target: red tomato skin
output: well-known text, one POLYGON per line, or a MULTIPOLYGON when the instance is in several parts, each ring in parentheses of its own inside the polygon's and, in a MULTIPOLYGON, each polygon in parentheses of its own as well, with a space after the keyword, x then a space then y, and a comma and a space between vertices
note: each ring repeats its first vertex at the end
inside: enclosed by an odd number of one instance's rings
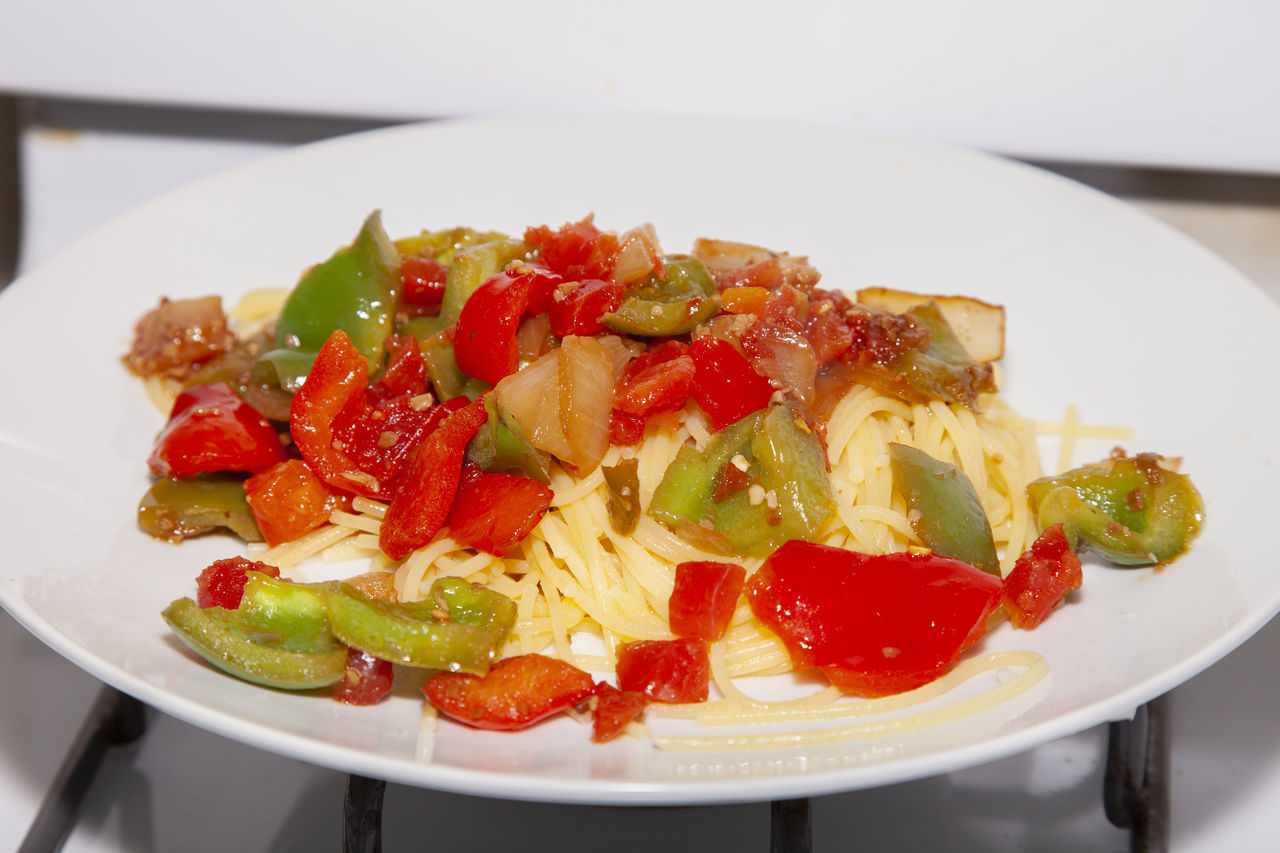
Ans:
POLYGON ((568 280, 597 279, 609 279, 616 262, 620 244, 616 235, 602 231, 588 218, 575 223, 568 223, 553 231, 546 225, 526 229, 524 241, 539 249, 539 260, 568 280))
POLYGON ((791 541, 778 548, 747 581, 746 594, 754 614, 781 637, 797 667, 819 666, 839 689, 869 697, 890 695, 919 687, 938 677, 985 633, 986 619, 1000 604, 1004 582, 963 562, 937 556, 900 553, 874 556, 807 542, 791 541))
POLYGON ((629 723, 642 715, 648 702, 647 698, 643 693, 631 691, 623 691, 605 682, 598 682, 594 690, 594 706, 592 716, 592 741, 598 743, 606 742, 617 737, 629 723))
POLYGON ((1078 556, 1071 548, 1060 523, 1044 529, 1026 552, 1019 556, 1005 582, 1005 591, 1002 606, 1015 628, 1033 629, 1044 621, 1069 591, 1080 588, 1083 580, 1082 566, 1078 556))
MULTIPOLYGON (((346 476, 357 468, 344 452, 335 447, 334 424, 345 411, 356 412, 362 411, 366 403, 368 379, 368 364, 345 332, 340 329, 332 334, 321 349, 313 366, 302 386, 293 397, 290 412, 290 432, 299 451, 313 471, 324 481, 341 488, 351 488, 352 484, 346 476)), ((369 494, 378 496, 376 488, 369 494)))
POLYGON ((277 567, 258 561, 252 561, 242 557, 233 557, 215 561, 203 570, 197 578, 197 603, 200 608, 221 607, 228 609, 236 609, 240 606, 247 581, 246 571, 256 571, 271 577, 279 577, 279 571, 277 567))
POLYGON ((584 280, 564 296, 556 296, 548 310, 552 333, 560 337, 571 335, 589 336, 604 330, 605 326, 599 320, 604 314, 618 310, 625 296, 626 287, 620 283, 598 279, 584 280))
POLYGON ((381 377, 368 388, 369 399, 375 404, 399 396, 419 396, 429 392, 425 371, 425 361, 417 340, 412 334, 390 337, 385 344, 391 356, 381 377))
POLYGON ((669 621, 672 632, 681 637, 694 637, 709 641, 720 640, 727 631, 745 584, 746 574, 743 566, 717 561, 691 561, 678 564, 676 570, 674 588, 669 601, 669 621))
POLYGON ((745 356, 729 341, 707 335, 703 335, 694 341, 688 352, 696 368, 691 389, 693 397, 710 419, 715 429, 719 430, 768 405, 775 389, 768 379, 755 370, 745 356))
POLYGON ((350 507, 350 498, 329 487, 312 472, 303 461, 291 458, 245 480, 246 497, 259 528, 269 547, 293 540, 326 522, 333 511, 350 507))
POLYGON ((527 314, 537 314, 547 310, 552 301, 552 294, 563 281, 562 277, 541 265, 524 264, 515 266, 488 279, 468 298, 459 315, 454 334, 454 354, 459 368, 468 375, 494 385, 505 376, 515 372, 519 362, 517 335, 521 319, 527 314))
POLYGON ((400 490, 391 501, 380 529, 380 547, 392 559, 399 560, 431 541, 446 521, 458 489, 466 445, 488 418, 482 397, 449 414, 436 429, 414 448, 403 475, 400 490))
POLYGON ((706 701, 709 695, 710 665, 706 642, 696 638, 683 637, 671 640, 643 640, 622 644, 617 651, 617 679, 620 690, 643 693, 654 701, 668 703, 693 703, 706 701))
POLYGON ((402 299, 406 304, 421 309, 438 309, 442 303, 447 275, 447 266, 434 258, 426 258, 409 256, 402 258, 400 272, 402 299))
POLYGON ((610 442, 620 446, 637 444, 643 436, 648 418, 661 413, 679 409, 685 404, 691 390, 694 371, 692 360, 688 356, 688 345, 679 340, 668 340, 653 345, 627 365, 622 378, 615 387, 615 397, 610 419, 610 442))
MULTIPOLYGON (((443 406, 413 407, 409 395, 402 395, 355 412, 345 411, 333 427, 334 440, 340 443, 352 469, 368 476, 363 482, 351 482, 347 487, 384 498, 392 498, 397 492, 410 456, 418 444, 430 435, 448 413, 443 406), (385 442, 386 437, 391 437, 391 444, 385 442)), ((339 482, 355 480, 349 477, 339 478, 339 482)))
POLYGON ((469 465, 476 473, 471 476, 463 473, 447 522, 450 537, 460 544, 478 549, 497 556, 503 556, 522 540, 540 521, 550 506, 553 491, 532 478, 501 473, 484 473, 469 465))
POLYGON ((158 436, 148 460, 148 466, 152 474, 159 477, 192 477, 201 473, 224 471, 261 471, 285 459, 286 455, 274 427, 256 410, 224 383, 189 387, 177 396, 168 421, 158 436))
POLYGON ((484 677, 461 673, 441 672, 429 677, 422 689, 428 701, 440 712, 466 725, 481 729, 504 730, 522 729, 579 703, 593 692, 594 682, 590 674, 563 661, 537 654, 509 657, 497 662, 484 677))
POLYGON ((344 704, 362 706, 376 704, 390 692, 393 679, 393 667, 391 663, 376 657, 356 648, 348 648, 345 676, 334 692, 334 699, 344 704))

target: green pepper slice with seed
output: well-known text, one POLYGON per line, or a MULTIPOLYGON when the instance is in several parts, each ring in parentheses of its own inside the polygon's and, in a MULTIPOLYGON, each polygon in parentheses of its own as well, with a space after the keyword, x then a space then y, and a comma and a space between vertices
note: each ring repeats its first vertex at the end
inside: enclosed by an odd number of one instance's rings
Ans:
POLYGON ((1061 522, 1071 542, 1094 550, 1112 563, 1129 567, 1166 563, 1186 551, 1199 531, 1204 519, 1204 505, 1200 494, 1188 476, 1170 469, 1164 459, 1156 454, 1144 453, 1112 459, 1034 481, 1028 485, 1028 495, 1041 530, 1061 522))
MULTIPOLYGON (((434 586, 430 597, 419 602, 399 603, 372 599, 347 584, 325 596, 330 628, 342 642, 381 659, 411 667, 457 671, 482 675, 487 672, 515 618, 515 603, 496 593, 479 605, 454 612, 450 607, 450 595, 460 595, 456 590, 447 595, 434 586)), ((473 604, 481 600, 473 597, 473 604)))
POLYGON ((796 404, 785 402, 748 415, 715 435, 704 450, 683 447, 666 471, 651 500, 648 513, 683 536, 689 525, 710 525, 711 531, 728 541, 734 553, 749 556, 767 556, 789 539, 811 540, 834 512, 834 500, 830 485, 824 449, 796 404), (717 486, 724 481, 726 466, 733 466, 745 477, 737 477, 741 486, 721 495, 717 486))
POLYGON ((629 290, 617 310, 602 316, 599 320, 611 330, 637 337, 665 337, 686 334, 719 312, 720 300, 714 280, 701 261, 689 254, 664 257, 665 279, 652 274, 643 282, 629 290))

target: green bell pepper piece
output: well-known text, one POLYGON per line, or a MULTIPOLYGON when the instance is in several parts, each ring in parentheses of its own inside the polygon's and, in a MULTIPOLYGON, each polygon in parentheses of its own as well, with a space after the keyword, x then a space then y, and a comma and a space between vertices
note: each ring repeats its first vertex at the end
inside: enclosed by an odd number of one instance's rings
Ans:
POLYGON ((242 480, 213 475, 188 479, 166 478, 155 481, 140 500, 137 510, 137 521, 140 529, 154 537, 174 542, 221 528, 229 530, 248 542, 261 542, 263 538, 247 502, 242 480))
POLYGON ((449 264, 441 308, 437 321, 442 329, 452 325, 456 322, 465 302, 486 280, 499 273, 512 261, 527 259, 533 248, 519 239, 500 239, 468 246, 457 250, 449 264))
MULTIPOLYGON (((427 337, 418 337, 420 349, 424 358, 426 374, 439 400, 447 400, 460 395, 474 399, 491 386, 466 374, 457 366, 453 343, 447 334, 427 334, 427 337)), ((401 332, 417 336, 418 332, 426 332, 420 321, 435 321, 437 317, 422 317, 409 322, 403 328, 401 332)))
POLYGON ((449 622, 487 631, 495 648, 501 648, 514 626, 517 616, 517 606, 513 600, 502 594, 460 578, 446 577, 434 581, 428 597, 439 604, 448 615, 449 622))
MULTIPOLYGON (((339 250, 333 256, 304 273, 283 306, 276 329, 275 348, 316 354, 336 329, 343 329, 367 361, 371 372, 379 369, 384 353, 384 342, 391 332, 399 297, 399 255, 382 227, 380 212, 374 211, 365 221, 352 245, 339 250)), ((272 354, 282 388, 301 379, 297 376, 286 376, 283 372, 290 364, 272 354)))
POLYGON ((973 406, 980 393, 998 391, 992 364, 973 361, 934 299, 924 304, 914 307, 907 314, 931 331, 929 341, 925 349, 909 349, 889 363, 860 362, 853 367, 853 377, 858 381, 889 395, 914 403, 923 403, 933 400, 973 406))
POLYGON ((201 608, 190 598, 178 599, 162 612, 167 623, 188 646, 218 668, 250 682, 284 689, 305 690, 337 683, 344 675, 348 650, 333 639, 328 629, 323 593, 319 587, 287 583, 250 571, 240 609, 230 610, 219 607, 201 608))
POLYGON ((1084 466, 1060 475, 1037 479, 1028 485, 1028 495, 1041 530, 1061 522, 1071 542, 1091 548, 1113 563, 1130 567, 1166 563, 1184 552, 1198 533, 1204 518, 1204 503, 1189 476, 1166 469, 1157 454, 1145 453, 1134 456, 1115 458, 1101 464, 1084 466))
POLYGON ((484 398, 488 418, 468 444, 466 451, 466 460, 472 462, 485 471, 503 473, 511 471, 517 471, 544 484, 550 484, 550 454, 534 447, 525 436, 520 426, 497 402, 493 394, 484 398))
POLYGON ((608 493, 607 507, 611 526, 618 534, 626 536, 633 533, 638 524, 640 512, 640 490, 638 476, 638 460, 634 458, 620 460, 617 465, 603 467, 602 471, 608 493))
POLYGON ((600 322, 614 331, 638 337, 663 337, 687 334, 720 311, 720 299, 714 280, 702 262, 693 256, 677 255, 664 258, 665 279, 652 274, 642 283, 628 290, 617 311, 603 315, 600 322))
POLYGON ((714 531, 727 539, 736 553, 748 556, 766 556, 791 539, 810 540, 835 511, 823 446, 808 427, 798 406, 788 403, 761 409, 716 434, 702 452, 690 447, 681 448, 650 500, 649 515, 679 531, 681 522, 710 522, 714 531), (733 464, 740 455, 750 486, 716 500, 715 485, 726 464, 733 464))
POLYGON ((957 467, 937 459, 918 449, 899 443, 889 443, 890 464, 895 487, 902 493, 908 508, 908 520, 924 545, 939 555, 959 560, 999 577, 1000 568, 991 527, 976 490, 967 476, 957 467))
POLYGON ((400 255, 407 256, 412 255, 422 257, 430 256, 448 266, 458 251, 470 246, 507 239, 507 235, 497 232, 483 232, 467 227, 454 227, 456 228, 431 231, 423 231, 416 235, 396 240, 394 244, 400 255))
POLYGON ((428 599, 412 603, 397 603, 373 600, 345 583, 326 597, 329 621, 334 634, 345 643, 379 658, 407 666, 485 674, 514 622, 515 603, 500 595, 484 600, 492 612, 486 615, 483 607, 463 608, 456 613, 449 608, 448 592, 437 601, 435 585, 428 599))

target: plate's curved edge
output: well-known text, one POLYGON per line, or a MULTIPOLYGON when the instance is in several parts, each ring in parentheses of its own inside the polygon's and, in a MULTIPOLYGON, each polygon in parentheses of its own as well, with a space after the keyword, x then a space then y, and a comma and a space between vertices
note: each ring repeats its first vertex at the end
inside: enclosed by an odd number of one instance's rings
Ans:
MULTIPOLYGON (((509 774, 496 780, 494 773, 428 764, 425 773, 402 772, 400 766, 360 751, 278 731, 174 696, 127 672, 113 670, 110 664, 67 639, 4 586, 0 584, 0 601, 18 621, 56 651, 108 683, 192 723, 261 748, 348 771, 464 793, 563 802, 662 804, 681 802, 730 802, 762 799, 739 783, 624 783, 598 779, 576 781, 556 780, 555 788, 546 788, 546 779, 509 774)), ((1053 738, 1073 734, 1105 718, 1117 716, 1162 693, 1225 656, 1270 621, 1280 607, 1280 591, 1267 604, 1180 665, 1134 685, 1121 694, 1053 721, 948 752, 962 766, 999 758, 1053 738)), ((831 771, 770 779, 770 787, 781 795, 819 794, 916 778, 937 772, 936 759, 928 756, 904 759, 884 768, 860 767, 857 772, 831 771)), ((1039 177, 1057 180, 1125 208, 1210 258, 1251 287, 1270 311, 1280 313, 1280 309, 1248 278, 1213 253, 1158 220, 1075 181, 1031 165, 979 152, 910 139, 907 144, 929 150, 987 159, 1032 171, 1039 177)), ((110 236, 113 228, 125 228, 137 212, 168 204, 188 193, 198 195, 207 185, 264 169, 270 171, 276 161, 296 155, 286 151, 177 189, 127 213, 59 252, 52 260, 81 251, 84 241, 110 236)), ((328 149, 364 144, 371 135, 419 134, 425 129, 502 125, 502 119, 464 119, 384 128, 317 143, 306 148, 328 149)), ((30 276, 40 278, 36 270, 15 281, 17 287, 30 276)), ((733 119, 711 119, 708 123, 731 124, 733 119)), ((888 142, 898 138, 875 134, 888 142)), ((6 306, 0 294, 0 311, 6 306)), ((831 124, 830 129, 849 131, 831 124)))

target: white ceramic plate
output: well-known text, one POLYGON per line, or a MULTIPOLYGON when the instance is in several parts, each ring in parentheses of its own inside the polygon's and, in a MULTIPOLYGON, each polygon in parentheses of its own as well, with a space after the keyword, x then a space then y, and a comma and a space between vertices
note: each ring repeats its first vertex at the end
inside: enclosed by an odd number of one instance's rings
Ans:
MULTIPOLYGON (((132 212, 62 253, 0 295, 0 357, 5 365, 1 415, 0 602, 31 631, 89 672, 169 713, 232 738, 309 761, 414 785, 530 800, 649 804, 761 800, 867 787, 941 772, 1007 755, 1121 715, 1200 671, 1243 641, 1280 609, 1280 581, 1268 535, 1277 462, 1273 444, 1280 403, 1260 382, 1280 372, 1274 344, 1280 312, 1260 291, 1203 248, 1107 197, 1028 167, 981 155, 827 127, 745 121, 585 117, 460 122, 396 128, 311 146, 199 183, 132 212), (1055 420, 1074 402, 1087 422, 1134 426, 1133 449, 1180 455, 1207 499, 1208 522, 1193 552, 1162 572, 1087 567, 1084 591, 1036 632, 996 631, 983 650, 1030 648, 1047 658, 1052 673, 1038 691, 978 719, 920 736, 886 737, 847 746, 687 755, 663 753, 636 739, 591 746, 585 728, 562 718, 517 735, 474 732, 443 723, 434 736, 419 733, 420 701, 406 688, 375 708, 347 708, 321 696, 279 693, 235 681, 198 662, 171 637, 158 614, 171 599, 191 593, 198 570, 233 547, 224 537, 167 546, 138 533, 132 516, 147 482, 144 460, 161 419, 120 364, 134 321, 162 295, 238 294, 255 287, 292 285, 300 270, 351 238, 365 213, 380 207, 392 235, 460 224, 516 231, 531 223, 557 224, 594 211, 604 227, 622 229, 651 220, 669 251, 704 235, 755 242, 810 255, 830 286, 886 285, 929 292, 970 294, 1008 306, 1007 397, 1028 416, 1055 420)), ((753 686, 766 694, 786 689, 780 683, 753 686)))

